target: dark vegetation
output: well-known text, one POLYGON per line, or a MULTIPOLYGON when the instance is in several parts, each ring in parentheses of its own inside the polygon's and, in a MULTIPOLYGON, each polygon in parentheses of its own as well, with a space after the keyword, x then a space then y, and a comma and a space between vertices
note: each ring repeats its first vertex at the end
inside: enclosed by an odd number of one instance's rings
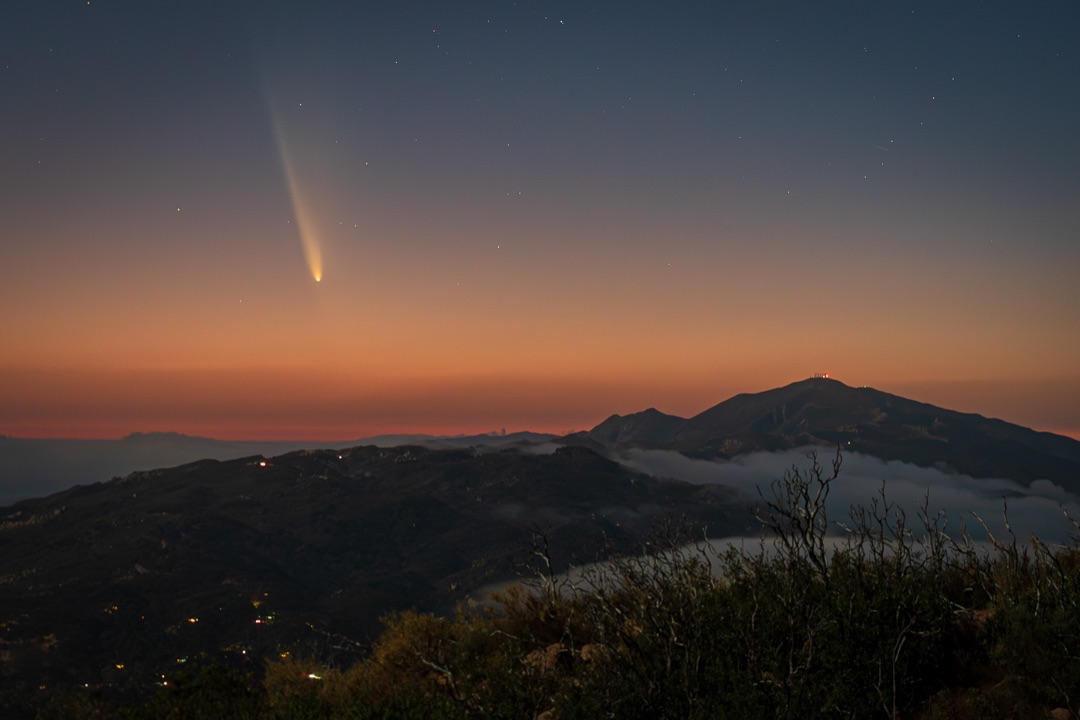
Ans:
POLYGON ((730 489, 659 480, 630 470, 579 446, 543 455, 502 449, 431 450, 415 447, 300 451, 274 458, 250 457, 221 462, 208 460, 172 468, 143 472, 0 508, 0 718, 9 718, 20 707, 75 688, 113 693, 145 688, 180 670, 215 661, 241 672, 258 671, 282 649, 341 665, 357 661, 380 631, 379 617, 403 607, 446 614, 485 587, 515 579, 537 523, 545 527, 556 563, 596 560, 600 551, 631 553, 664 513, 688 517, 722 535, 746 528, 745 505, 730 489))
POLYGON ((792 469, 763 496, 758 514, 770 536, 754 549, 713 550, 684 530, 659 531, 643 550, 570 578, 555 574, 551 548, 539 534, 533 547, 538 573, 494 596, 491 605, 464 604, 449 618, 409 610, 385 616, 385 629, 363 661, 338 665, 288 653, 255 670, 209 665, 193 667, 140 703, 125 703, 83 692, 69 696, 40 711, 40 718, 393 718, 899 718, 942 719, 1075 717, 1080 707, 1080 553, 1074 549, 1052 549, 1038 540, 996 539, 987 547, 947 536, 941 518, 922 512, 912 519, 881 497, 842 524, 826 517, 824 500, 840 466, 839 455, 831 468, 792 469))

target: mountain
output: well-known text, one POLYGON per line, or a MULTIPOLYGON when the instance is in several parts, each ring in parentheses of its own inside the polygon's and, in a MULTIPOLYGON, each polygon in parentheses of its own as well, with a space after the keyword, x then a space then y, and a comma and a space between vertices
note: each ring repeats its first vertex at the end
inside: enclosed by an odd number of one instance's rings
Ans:
POLYGON ((300 451, 269 459, 259 456, 223 461, 206 460, 169 469, 141 472, 0 509, 0 712, 26 697, 64 687, 144 685, 174 673, 187 661, 209 656, 253 664, 285 647, 322 655, 350 654, 376 635, 383 613, 411 607, 444 612, 487 585, 511 579, 533 560, 533 531, 543 530, 559 572, 572 558, 591 562, 610 550, 632 551, 666 514, 707 524, 714 535, 731 534, 744 509, 727 489, 651 479, 583 448, 566 447, 548 455, 516 451, 364 446, 345 450, 300 451))
MULTIPOLYGON (((1027 484, 1043 478, 1080 493, 1080 442, 823 378, 815 378, 761 393, 738 395, 688 419, 651 409, 627 416, 612 416, 589 431, 560 438, 530 434, 419 438, 426 446, 382 447, 408 438, 383 437, 363 446, 200 460, 164 469, 142 470, 0 508, 0 717, 14 716, 20 705, 63 688, 147 688, 185 667, 213 658, 258 668, 264 659, 289 649, 327 661, 354 658, 378 632, 380 615, 409 607, 444 613, 493 585, 513 579, 536 559, 533 543, 540 529, 558 572, 572 562, 590 562, 613 552, 634 552, 664 518, 683 518, 715 537, 741 535, 747 528, 747 495, 723 485, 728 469, 702 484, 658 479, 608 458, 647 455, 658 464, 636 466, 659 476, 679 462, 724 459, 758 451, 818 445, 985 478, 1006 478, 1027 484), (669 453, 626 453, 630 449, 659 449, 669 453)), ((109 441, 160 452, 188 441, 168 434, 109 441)), ((1052 497, 1039 494, 1038 518, 1052 497)), ((3 437, 0 447, 26 447, 3 437)))
POLYGON ((613 415, 587 433, 587 437, 601 446, 606 447, 632 445, 653 445, 668 442, 686 422, 683 418, 665 414, 653 408, 627 416, 613 415))
POLYGON ((738 395, 686 420, 651 409, 627 416, 614 415, 589 431, 568 437, 565 441, 610 450, 633 447, 676 450, 695 459, 726 459, 752 452, 788 449, 808 445, 835 446, 888 460, 897 460, 925 467, 936 467, 976 477, 1008 478, 1025 484, 1047 478, 1073 492, 1080 492, 1080 441, 973 414, 953 411, 865 387, 854 388, 829 378, 813 378, 761 393, 738 395))
MULTIPOLYGON (((26 498, 44 496, 81 484, 88 484, 137 471, 172 466, 208 458, 222 459, 248 456, 257 454, 276 455, 309 447, 308 443, 296 442, 223 441, 168 432, 133 433, 119 440, 81 439, 30 439, 0 436, 0 507, 26 498)), ((342 443, 341 448, 357 443, 342 443)))
POLYGON ((78 484, 88 484, 135 471, 174 466, 203 459, 223 460, 254 455, 272 456, 312 447, 341 448, 361 445, 392 446, 409 444, 435 448, 470 447, 499 447, 549 441, 556 436, 529 432, 459 436, 409 435, 386 435, 344 442, 316 443, 301 441, 227 441, 168 432, 133 433, 119 440, 58 439, 28 439, 0 436, 0 507, 30 497, 40 497, 64 490, 78 484))

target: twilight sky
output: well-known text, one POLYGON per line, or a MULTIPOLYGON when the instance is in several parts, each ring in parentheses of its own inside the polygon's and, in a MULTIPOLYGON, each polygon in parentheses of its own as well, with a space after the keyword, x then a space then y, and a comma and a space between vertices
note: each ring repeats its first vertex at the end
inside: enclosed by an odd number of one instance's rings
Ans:
POLYGON ((342 440, 383 432, 567 431, 651 406, 686 417, 740 392, 757 392, 825 371, 841 381, 1080 437, 1080 58, 1077 2, 447 2, 34 0, 6 7, 0 31, 0 433, 28 437, 117 437, 133 431, 171 430, 223 438, 342 440))

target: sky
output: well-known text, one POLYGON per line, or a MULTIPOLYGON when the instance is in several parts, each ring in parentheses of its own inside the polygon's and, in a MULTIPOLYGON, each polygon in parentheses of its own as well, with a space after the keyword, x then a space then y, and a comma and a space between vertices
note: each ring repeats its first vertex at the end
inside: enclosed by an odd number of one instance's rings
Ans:
POLYGON ((174 431, 226 439, 343 440, 390 432, 474 433, 499 429, 568 432, 649 407, 688 417, 740 392, 759 392, 823 372, 845 382, 1080 438, 1080 46, 1080 5, 1074 2, 443 2, 35 0, 7 7, 0 31, 0 435, 112 439, 132 432, 174 431))

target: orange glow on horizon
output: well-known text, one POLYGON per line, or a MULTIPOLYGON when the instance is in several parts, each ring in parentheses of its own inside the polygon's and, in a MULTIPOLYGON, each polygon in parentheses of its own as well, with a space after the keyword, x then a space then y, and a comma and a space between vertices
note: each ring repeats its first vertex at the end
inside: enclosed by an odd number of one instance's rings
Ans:
MULTIPOLYGON (((788 373, 742 374, 724 381, 702 372, 687 373, 677 384, 640 370, 606 378, 547 375, 445 375, 433 377, 380 373, 369 375, 314 370, 244 369, 209 371, 11 370, 1 374, 0 434, 23 437, 118 438, 134 432, 173 432, 225 440, 272 440, 343 442, 383 434, 467 435, 488 433, 501 429, 557 434, 589 429, 613 414, 628 414, 652 407, 669 414, 688 418, 742 392, 760 392, 810 376, 788 373)), ((1068 401, 1078 390, 1067 382, 1026 382, 1003 394, 994 383, 946 383, 898 384, 840 375, 840 381, 853 386, 864 384, 949 409, 972 412, 1080 439, 1075 410, 1068 401)))

